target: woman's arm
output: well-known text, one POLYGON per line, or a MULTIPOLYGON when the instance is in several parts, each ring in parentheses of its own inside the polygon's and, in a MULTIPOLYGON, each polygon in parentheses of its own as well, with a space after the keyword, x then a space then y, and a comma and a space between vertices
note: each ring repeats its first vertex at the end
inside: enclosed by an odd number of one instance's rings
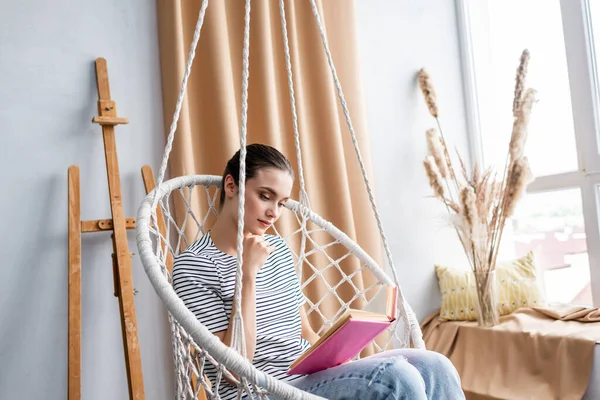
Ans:
MULTIPOLYGON (((252 363, 256 347, 256 291, 255 276, 244 275, 242 283, 242 311, 242 315, 244 323, 244 331, 246 346, 246 358, 252 363)), ((233 323, 236 307, 235 296, 234 298, 232 313, 227 330, 214 333, 223 343, 230 347, 233 333, 233 323)), ((232 385, 236 385, 235 382, 224 376, 223 378, 232 385)), ((236 373, 230 371, 235 378, 239 379, 236 373)))
MULTIPOLYGON (((268 256, 275 249, 262 236, 254 235, 247 235, 244 239, 244 246, 243 263, 242 268, 243 272, 241 297, 241 312, 244 323, 244 334, 246 346, 246 358, 252 362, 256 348, 256 277, 259 271, 265 263, 268 256)), ((231 347, 233 334, 233 322, 236 311, 236 297, 234 296, 232 311, 227 330, 214 333, 226 346, 231 347)), ((230 379, 224 378, 229 382, 235 384, 230 379)), ((232 373, 237 379, 238 377, 232 373)))
MULTIPOLYGON (((244 324, 244 331, 246 347, 246 357, 252 363, 256 347, 256 276, 244 274, 243 277, 241 296, 242 295, 241 303, 242 307, 241 312, 244 324)), ((231 347, 231 343, 233 334, 233 322, 236 309, 236 299, 234 298, 231 317, 227 331, 218 333, 217 336, 222 333, 222 337, 219 337, 226 345, 231 347)))
POLYGON ((299 309, 301 318, 302 330, 302 337, 309 342, 311 346, 315 344, 319 337, 314 331, 310 325, 303 305, 299 309))

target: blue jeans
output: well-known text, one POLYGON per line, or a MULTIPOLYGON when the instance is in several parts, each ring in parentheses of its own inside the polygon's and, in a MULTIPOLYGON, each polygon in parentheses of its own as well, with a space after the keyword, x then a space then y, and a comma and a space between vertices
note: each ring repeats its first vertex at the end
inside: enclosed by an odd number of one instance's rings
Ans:
POLYGON ((439 399, 446 400, 465 399, 458 373, 447 357, 433 351, 421 350, 407 348, 388 351, 380 353, 306 376, 289 383, 303 390, 331 400, 349 399, 354 400, 396 400, 405 399, 409 400, 439 399))

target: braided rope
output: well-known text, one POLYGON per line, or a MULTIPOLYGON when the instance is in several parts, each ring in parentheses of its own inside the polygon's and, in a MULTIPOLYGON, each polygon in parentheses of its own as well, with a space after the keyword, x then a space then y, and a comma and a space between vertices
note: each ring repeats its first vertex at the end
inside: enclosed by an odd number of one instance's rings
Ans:
MULTIPOLYGON (((199 12, 198 17, 189 51, 184 74, 179 95, 177 100, 173 118, 170 128, 159 172, 156 186, 158 187, 162 184, 168 163, 169 156, 172 149, 172 145, 180 115, 188 81, 195 56, 195 52, 203 24, 206 11, 208 4, 208 0, 203 0, 199 12)), ((182 369, 176 366, 182 365, 179 361, 178 356, 181 345, 179 336, 177 335, 172 316, 169 314, 169 321, 171 332, 171 342, 174 353, 174 360, 176 367, 176 383, 177 393, 183 393, 182 387, 184 380, 188 378, 182 369)), ((151 214, 151 218, 155 226, 158 226, 155 208, 151 214)))
MULTIPOLYGON (((295 98, 292 69, 287 27, 287 22, 285 14, 285 9, 284 0, 280 0, 279 3, 285 58, 291 109, 294 141, 297 159, 297 167, 299 178, 300 189, 299 196, 299 202, 310 209, 310 203, 307 191, 306 191, 302 161, 302 155, 299 136, 298 122, 295 98)), ((303 264, 302 260, 306 247, 306 228, 307 216, 304 214, 301 222, 302 232, 302 236, 300 242, 300 256, 295 266, 300 280, 303 275, 303 264)))
POLYGON ((279 0, 279 5, 281 20, 286 67, 291 108, 293 130, 295 147, 297 159, 300 190, 299 199, 300 203, 310 208, 310 204, 305 185, 299 136, 298 121, 294 91, 293 76, 291 64, 291 58, 288 37, 287 24, 285 12, 284 0, 279 0))
POLYGON ((330 68, 336 89, 349 130, 364 181, 367 189, 369 200, 371 204, 383 242, 386 254, 393 272, 396 279, 396 272, 393 263, 391 253, 384 231, 369 179, 368 178, 365 165, 358 145, 357 139, 346 102, 337 73, 333 61, 326 36, 316 4, 314 0, 310 0, 313 12, 326 54, 328 63, 330 68))
POLYGON ((194 32, 186 64, 185 71, 172 122, 170 126, 169 134, 157 180, 157 187, 163 182, 173 141, 180 115, 182 105, 185 95, 188 81, 191 71, 197 45, 203 24, 207 6, 208 6, 208 0, 203 0, 202 3, 194 32))
POLYGON ((351 137, 360 168, 366 187, 369 199, 377 224, 388 262, 394 278, 395 283, 398 288, 398 294, 401 301, 401 306, 400 310, 402 315, 406 321, 404 328, 405 334, 409 337, 415 336, 416 341, 422 346, 422 340, 420 340, 420 328, 414 329, 414 323, 417 319, 405 300, 399 283, 397 273, 378 209, 360 150, 343 91, 334 65, 327 38, 325 32, 315 0, 310 0, 311 6, 322 41, 337 93, 351 137))
POLYGON ((245 5, 244 30, 242 74, 242 95, 241 118, 240 147, 240 162, 238 192, 238 221, 237 244, 237 262, 235 296, 235 305, 236 309, 233 319, 233 325, 232 340, 242 355, 246 357, 246 347, 241 308, 242 301, 243 255, 244 226, 245 204, 246 159, 247 116, 248 106, 249 57, 250 31, 250 0, 246 0, 245 5))

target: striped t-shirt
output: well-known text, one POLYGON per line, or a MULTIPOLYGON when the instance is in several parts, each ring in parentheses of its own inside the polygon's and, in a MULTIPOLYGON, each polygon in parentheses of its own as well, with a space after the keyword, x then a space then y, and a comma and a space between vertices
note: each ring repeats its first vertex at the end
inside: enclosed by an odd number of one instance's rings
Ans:
MULTIPOLYGON (((285 375, 291 363, 311 345, 301 337, 301 322, 299 309, 305 302, 295 270, 292 255, 284 240, 278 236, 264 235, 267 242, 276 247, 256 276, 256 346, 253 363, 256 368, 280 380, 290 381, 300 377, 296 375, 285 375)), ((227 330, 231 316, 234 294, 237 258, 217 250, 208 232, 175 259, 172 277, 174 290, 201 323, 214 333, 227 330)), ((219 394, 223 400, 227 400, 236 398, 237 389, 222 378, 219 389, 219 394)), ((215 388, 216 369, 207 361, 205 373, 215 388)))

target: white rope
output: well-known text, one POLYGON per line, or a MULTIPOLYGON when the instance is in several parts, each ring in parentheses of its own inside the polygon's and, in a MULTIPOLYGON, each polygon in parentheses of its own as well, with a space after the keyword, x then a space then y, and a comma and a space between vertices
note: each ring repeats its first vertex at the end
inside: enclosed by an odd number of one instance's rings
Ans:
POLYGON ((192 41, 189 52, 184 75, 179 95, 177 101, 173 119, 170 128, 166 146, 164 152, 163 158, 159 172, 157 182, 158 187, 163 181, 168 162, 169 156, 172 149, 172 145, 178 122, 183 101, 186 91, 187 84, 193 62, 198 41, 200 37, 201 29, 203 25, 206 9, 208 5, 208 0, 203 0, 200 10, 192 41))
MULTIPOLYGON (((333 62, 328 43, 318 10, 316 5, 315 0, 310 0, 312 8, 320 34, 334 82, 337 92, 351 136, 354 147, 359 163, 362 175, 366 185, 369 198, 383 242, 386 253, 391 266, 393 267, 393 263, 391 253, 385 235, 377 207, 368 177, 363 159, 359 149, 357 139, 349 113, 347 105, 335 67, 333 62)), ((396 273, 394 267, 392 269, 396 278, 396 273)))
MULTIPOLYGON (((344 114, 348 127, 364 181, 367 189, 368 195, 376 220, 386 255, 401 299, 404 299, 398 279, 392 256, 383 227, 380 215, 374 197, 370 182, 368 178, 364 162, 359 148, 357 139, 343 92, 333 61, 326 36, 325 32, 315 0, 310 0, 312 9, 322 41, 337 92, 344 114)), ((406 320, 405 333, 410 336, 410 328, 409 324, 412 318, 410 317, 404 301, 402 301, 401 312, 406 320)))
MULTIPOLYGON (((181 109, 185 95, 188 80, 191 73, 191 69, 195 55, 196 48, 200 37, 206 11, 208 4, 208 0, 203 0, 199 13, 192 40, 189 51, 184 74, 179 95, 177 100, 173 118, 169 132, 166 145, 164 150, 163 157, 157 180, 156 186, 158 187, 162 184, 168 163, 169 156, 172 149, 172 145, 180 115, 181 109)), ((179 344, 177 335, 171 335, 172 347, 175 352, 178 348, 179 344)), ((154 207, 151 216, 154 226, 158 226, 157 221, 157 217, 154 207)), ((177 374, 178 388, 181 378, 182 370, 178 369, 177 374)), ((171 329, 173 332, 173 321, 170 319, 171 329)), ((166 241, 166 245, 170 242, 166 241)))
MULTIPOLYGON (((294 139, 297 161, 297 168, 298 172, 300 189, 299 194, 299 202, 310 209, 310 201, 306 190, 304 176, 302 161, 302 155, 299 135, 298 122, 295 98, 291 60, 287 28, 287 22, 285 12, 284 0, 280 0, 279 3, 285 59, 291 108, 292 120, 294 139)), ((303 275, 303 262, 306 246, 306 226, 307 216, 302 213, 301 229, 302 227, 302 236, 300 242, 300 256, 296 265, 296 270, 300 280, 303 275)))
POLYGON ((241 118, 240 149, 240 162, 238 191, 238 221, 237 244, 237 262, 235 296, 235 303, 236 311, 234 315, 232 338, 238 351, 245 357, 246 355, 246 347, 243 320, 241 309, 242 300, 243 256, 245 201, 246 159, 247 116, 248 104, 249 59, 250 31, 250 0, 246 0, 245 7, 242 76, 242 95, 241 118))
POLYGON ((284 0, 280 0, 279 4, 282 28, 284 49, 289 92, 291 107, 292 120, 295 146, 298 166, 298 170, 300 189, 300 194, 299 199, 300 203, 310 208, 310 204, 305 185, 302 162, 301 147, 300 147, 298 123, 294 90, 293 77, 289 44, 288 39, 287 24, 285 12, 284 0))

